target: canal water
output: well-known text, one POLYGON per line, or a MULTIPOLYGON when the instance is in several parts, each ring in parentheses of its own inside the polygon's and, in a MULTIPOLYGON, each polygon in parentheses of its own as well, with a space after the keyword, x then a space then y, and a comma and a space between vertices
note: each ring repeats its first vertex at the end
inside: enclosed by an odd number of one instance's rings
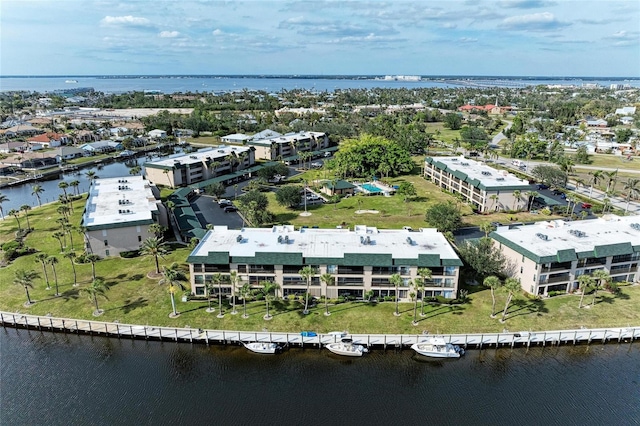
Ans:
POLYGON ((389 424, 417 425, 438 424, 532 424, 630 425, 640 423, 640 343, 536 348, 469 350, 462 359, 441 361, 422 358, 407 349, 399 352, 375 350, 360 359, 337 357, 326 350, 293 348, 274 356, 253 354, 238 346, 212 346, 140 341, 7 329, 0 329, 0 424, 7 425, 108 425, 121 424, 150 425, 206 424, 213 425, 240 424, 278 425, 287 424, 327 425, 358 424, 368 425, 389 424))

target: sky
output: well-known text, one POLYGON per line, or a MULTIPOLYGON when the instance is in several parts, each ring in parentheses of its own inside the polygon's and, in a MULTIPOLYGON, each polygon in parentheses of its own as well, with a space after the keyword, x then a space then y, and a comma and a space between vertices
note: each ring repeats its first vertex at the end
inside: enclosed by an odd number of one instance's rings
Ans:
POLYGON ((554 0, 349 1, 303 1, 127 0, 0 0, 0 76, 23 75, 248 75, 275 74, 322 75, 447 75, 640 77, 640 0, 554 0))

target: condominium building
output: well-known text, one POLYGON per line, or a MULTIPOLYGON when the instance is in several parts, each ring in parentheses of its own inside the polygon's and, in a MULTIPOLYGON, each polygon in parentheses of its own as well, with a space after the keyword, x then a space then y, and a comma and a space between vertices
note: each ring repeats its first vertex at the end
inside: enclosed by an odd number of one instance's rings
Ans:
POLYGON ((569 222, 559 220, 541 222, 531 225, 500 227, 490 234, 496 245, 505 255, 513 269, 513 276, 519 279, 525 292, 536 295, 546 295, 551 291, 568 292, 578 287, 578 277, 583 274, 591 274, 596 270, 602 269, 607 271, 615 282, 623 281, 634 282, 640 279, 639 269, 640 259, 640 219, 636 216, 621 217, 608 216, 604 218, 569 222))
POLYGON ((254 148, 246 146, 222 146, 204 148, 197 151, 185 154, 177 154, 144 164, 147 179, 155 184, 173 187, 183 186, 204 181, 218 176, 242 171, 254 165, 255 161, 254 148))
POLYGON ((494 169, 483 163, 460 156, 461 157, 426 157, 425 162, 424 176, 440 187, 455 194, 459 194, 475 208, 479 213, 487 213, 497 211, 526 209, 528 205, 528 192, 534 190, 531 184, 506 171, 494 169))
POLYGON ((246 144, 255 148, 256 152, 256 158, 274 161, 297 155, 301 152, 313 152, 329 147, 329 138, 325 132, 308 132, 290 133, 283 135, 261 139, 253 139, 246 141, 246 144))
POLYGON ((166 211, 159 198, 159 190, 140 176, 121 177, 96 179, 90 187, 88 197, 80 226, 85 227, 85 238, 86 250, 100 256, 114 256, 124 251, 131 251, 139 249, 143 241, 152 236, 148 231, 151 224, 158 223, 163 226, 168 226, 166 211))
POLYGON ((346 229, 295 229, 290 225, 281 225, 270 228, 246 228, 239 230, 231 230, 224 226, 216 226, 208 232, 187 259, 190 266, 191 288, 194 295, 206 295, 205 285, 213 282, 215 274, 222 274, 224 281, 222 291, 228 295, 231 291, 228 277, 231 272, 236 272, 241 280, 257 288, 262 281, 269 280, 279 284, 278 295, 305 294, 307 284, 299 272, 304 266, 312 266, 316 272, 311 281, 310 292, 313 296, 328 295, 331 299, 346 294, 361 299, 370 289, 376 297, 395 296, 395 288, 389 278, 394 274, 400 274, 403 280, 398 296, 405 301, 410 300, 410 282, 418 276, 418 268, 430 268, 433 278, 426 283, 425 295, 455 298, 457 294, 459 271, 462 262, 444 236, 435 229, 423 229, 417 232, 405 230, 383 230, 362 225, 356 226, 354 230, 346 229), (334 277, 333 285, 327 286, 319 277, 327 272, 334 277))

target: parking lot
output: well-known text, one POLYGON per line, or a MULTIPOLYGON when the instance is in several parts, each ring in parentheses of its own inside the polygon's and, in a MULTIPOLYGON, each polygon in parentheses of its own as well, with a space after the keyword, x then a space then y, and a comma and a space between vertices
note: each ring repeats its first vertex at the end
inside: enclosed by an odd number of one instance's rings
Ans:
POLYGON ((226 213, 223 208, 220 208, 214 197, 206 195, 200 195, 191 202, 192 207, 203 228, 205 228, 208 223, 216 226, 225 225, 230 229, 241 229, 243 226, 243 221, 240 215, 236 212, 230 212, 226 213))

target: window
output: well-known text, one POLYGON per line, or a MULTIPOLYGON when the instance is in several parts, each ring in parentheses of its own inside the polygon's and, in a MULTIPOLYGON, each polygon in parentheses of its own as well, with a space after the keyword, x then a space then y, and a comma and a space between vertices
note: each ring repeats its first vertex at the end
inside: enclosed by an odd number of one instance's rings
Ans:
POLYGON ((523 267, 520 268, 520 272, 522 275, 523 271, 523 267))
POLYGON ((194 275, 194 283, 197 284, 204 284, 204 276, 202 275, 194 275))
POLYGON ((205 287, 203 286, 196 286, 195 289, 195 295, 200 296, 204 296, 205 294, 205 287))
POLYGON ((107 235, 107 230, 105 229, 106 230, 102 230, 102 234, 105 238, 107 235))
POLYGON ((107 246, 108 246, 108 240, 104 240, 104 245, 107 246))
POLYGON ((456 267, 454 266, 448 266, 444 268, 444 275, 448 276, 452 276, 455 275, 456 271, 456 267))
POLYGON ((141 242, 142 240, 142 236, 138 236, 138 242, 141 242))

